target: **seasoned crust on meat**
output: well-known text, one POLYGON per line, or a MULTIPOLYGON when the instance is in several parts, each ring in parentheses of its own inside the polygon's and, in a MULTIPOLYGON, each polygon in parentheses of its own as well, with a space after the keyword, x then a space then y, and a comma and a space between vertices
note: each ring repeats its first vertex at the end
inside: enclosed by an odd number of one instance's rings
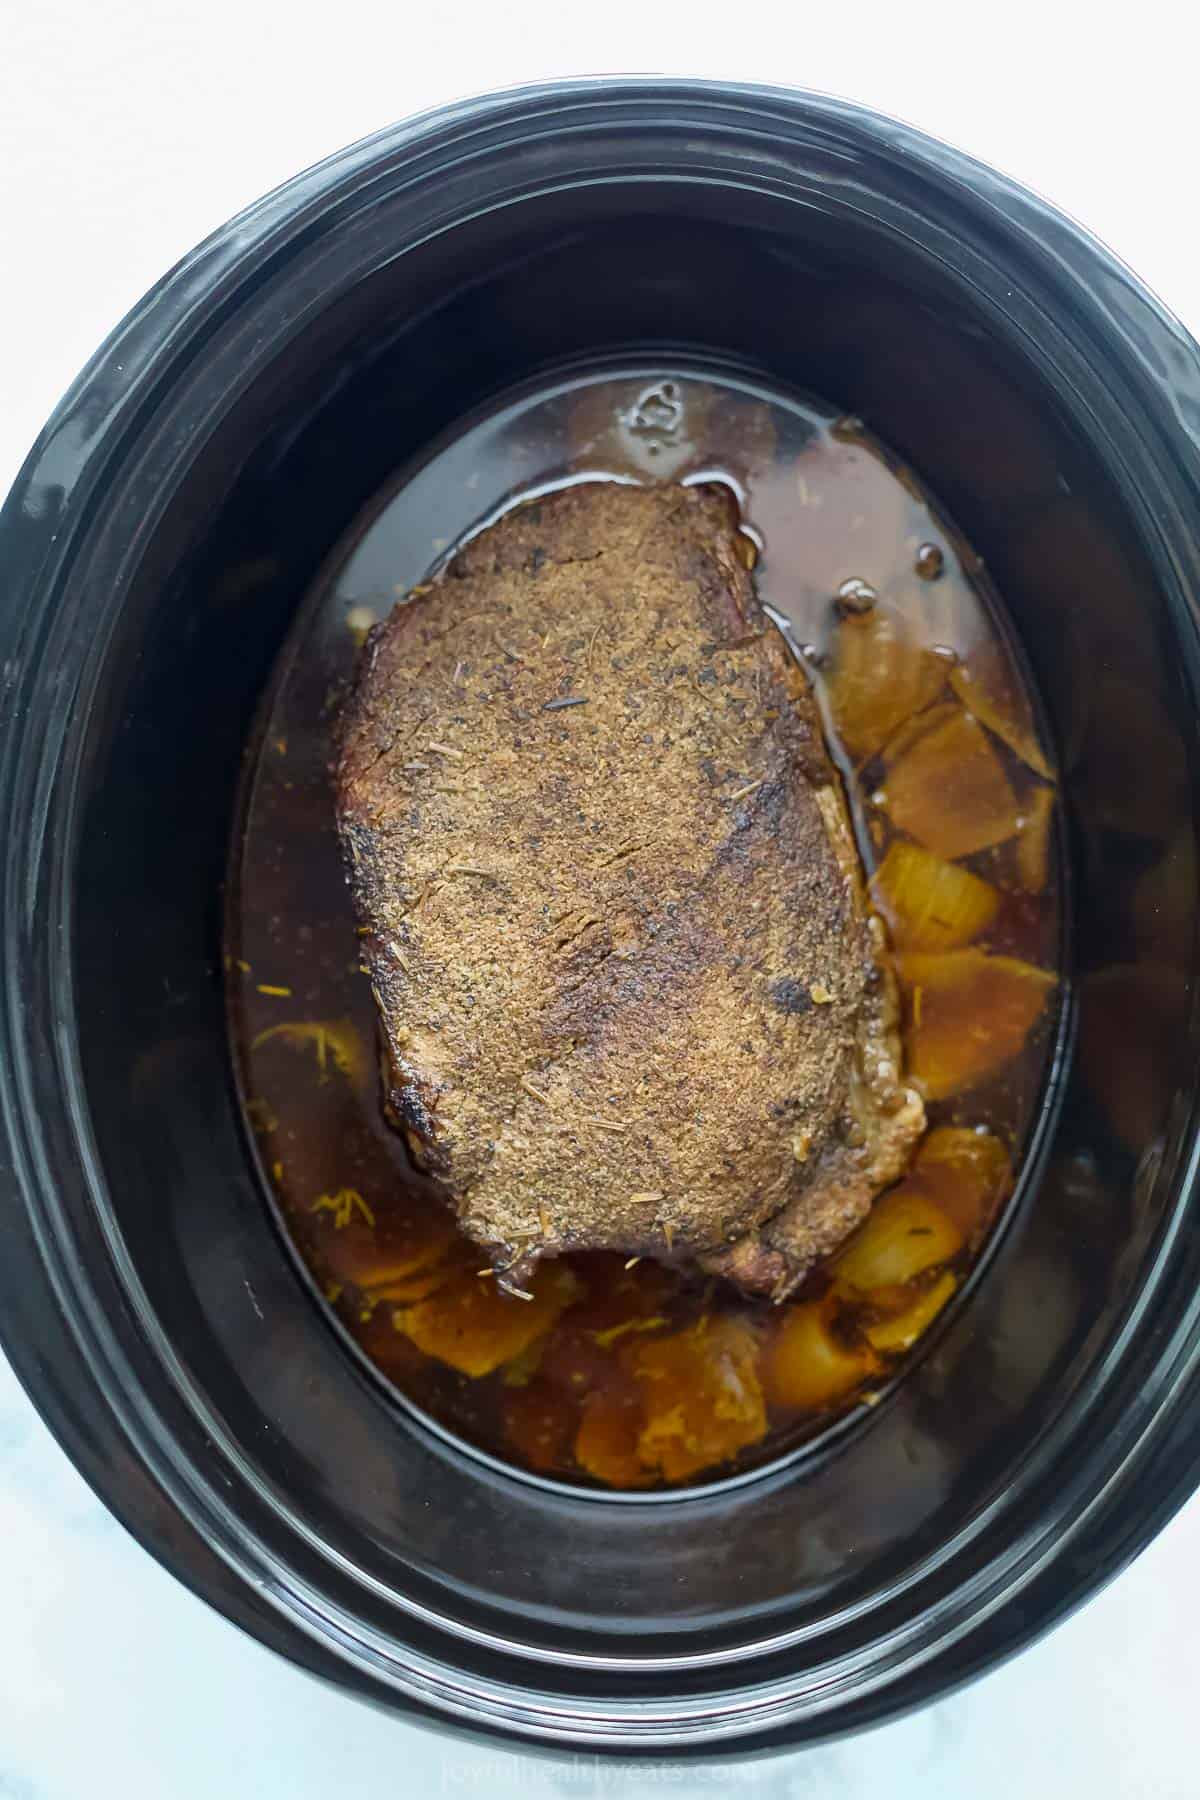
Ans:
POLYGON ((540 1256, 589 1247, 699 1261, 752 1291, 782 1294, 864 1217, 876 1192, 901 1173, 924 1122, 920 1099, 902 1085, 894 990, 876 922, 869 918, 842 797, 804 675, 758 607, 731 501, 721 489, 591 482, 517 508, 468 543, 439 580, 401 604, 371 633, 346 715, 337 777, 338 819, 383 1033, 386 1103, 422 1165, 440 1178, 463 1226, 515 1287, 540 1256))

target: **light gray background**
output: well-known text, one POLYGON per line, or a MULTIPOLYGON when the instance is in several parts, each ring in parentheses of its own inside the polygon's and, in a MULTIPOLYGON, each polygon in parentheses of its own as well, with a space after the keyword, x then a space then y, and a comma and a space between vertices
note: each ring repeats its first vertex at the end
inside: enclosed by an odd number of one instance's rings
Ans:
MULTIPOLYGON (((453 5, 343 1, 323 9, 227 0, 0 0, 0 492, 6 488, 46 414, 101 337, 168 265, 238 208, 312 161, 405 113, 491 86, 562 73, 649 69, 791 82, 847 95, 910 119, 1036 186, 1103 236, 1200 331, 1200 243, 1196 227, 1194 58, 1171 22, 1189 9, 1149 0, 1103 24, 1103 10, 1071 0, 1010 0, 1003 8, 925 0, 724 6, 668 0, 460 0, 453 5)), ((1046 1642, 952 1700, 847 1744, 738 1768, 632 1770, 462 1747, 332 1694, 246 1639, 175 1584, 112 1521, 55 1447, 6 1367, 0 1369, 0 1800, 244 1800, 338 1800, 462 1792, 492 1796, 745 1792, 763 1796, 1004 1797, 1055 1792, 1104 1800, 1197 1796, 1194 1596, 1200 1567, 1200 1502, 1193 1502, 1130 1571, 1046 1642)))

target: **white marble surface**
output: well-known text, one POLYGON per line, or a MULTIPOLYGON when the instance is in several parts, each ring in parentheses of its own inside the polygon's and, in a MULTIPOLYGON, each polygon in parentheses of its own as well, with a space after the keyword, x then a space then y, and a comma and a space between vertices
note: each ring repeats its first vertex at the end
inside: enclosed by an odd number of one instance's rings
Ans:
MULTIPOLYGON (((787 81, 848 94, 914 120, 1041 188, 1113 243, 1193 327, 1200 330, 1200 252, 1194 226, 1194 64, 1171 22, 1186 15, 1166 0, 1148 0, 1111 27, 1079 0, 1014 0, 998 11, 933 0, 780 10, 777 19, 700 0, 611 0, 589 12, 549 0, 466 0, 438 9, 349 0, 316 15, 279 0, 216 0, 186 9, 175 0, 51 0, 21 8, 6 8, 0 62, 0 489, 4 489, 50 407, 99 339, 164 268, 235 209, 307 163, 397 116, 459 93, 562 72, 649 68, 787 81)), ((1193 1800, 1197 1792, 1192 1599, 1200 1575, 1200 1501, 1191 1503, 1132 1569, 1045 1642, 953 1699, 852 1742, 737 1768, 643 1770, 461 1746, 347 1700, 277 1660, 188 1595, 130 1540, 73 1473, 5 1366, 0 1370, 0 1800, 243 1800, 349 1800, 395 1794, 701 1795, 729 1787, 775 1797, 970 1795, 976 1800, 1055 1792, 1097 1800, 1193 1800)))

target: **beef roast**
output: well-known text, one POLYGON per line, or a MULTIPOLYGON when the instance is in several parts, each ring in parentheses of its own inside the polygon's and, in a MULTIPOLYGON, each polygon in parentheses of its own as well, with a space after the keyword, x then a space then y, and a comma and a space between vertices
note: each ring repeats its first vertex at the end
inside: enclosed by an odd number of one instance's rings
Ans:
POLYGON ((843 801, 804 674, 759 608, 734 508, 722 489, 592 482, 519 507, 469 542, 438 580, 404 600, 370 635, 346 714, 337 782, 339 824, 381 1024, 386 1107, 506 1284, 518 1289, 538 1257, 588 1247, 696 1261, 754 1291, 783 1295, 864 1216, 877 1192, 901 1173, 924 1122, 920 1098, 902 1085, 895 996, 878 924, 869 914, 843 801))

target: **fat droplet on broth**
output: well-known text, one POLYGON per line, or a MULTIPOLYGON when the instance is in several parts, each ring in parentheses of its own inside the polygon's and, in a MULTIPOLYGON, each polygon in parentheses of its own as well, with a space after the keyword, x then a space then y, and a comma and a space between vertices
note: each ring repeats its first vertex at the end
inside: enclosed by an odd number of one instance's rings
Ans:
POLYGON ((688 413, 679 385, 673 381, 667 380, 646 387, 637 396, 632 405, 619 411, 616 416, 617 429, 624 449, 634 467, 652 472, 658 480, 683 470, 694 457, 695 449, 688 430, 688 413))
POLYGON ((678 435, 684 422, 684 408, 677 385, 673 382, 665 381, 644 390, 628 413, 621 418, 630 431, 643 434, 660 434, 668 440, 678 435))
POLYGON ((838 612, 844 614, 864 614, 872 610, 878 601, 878 592, 869 582, 857 577, 851 577, 840 584, 835 597, 835 607, 838 612))
POLYGON ((576 469, 629 476, 657 482, 684 476, 696 466, 711 394, 709 384, 666 377, 658 381, 632 380, 587 384, 569 399, 567 414, 568 457, 576 469))

